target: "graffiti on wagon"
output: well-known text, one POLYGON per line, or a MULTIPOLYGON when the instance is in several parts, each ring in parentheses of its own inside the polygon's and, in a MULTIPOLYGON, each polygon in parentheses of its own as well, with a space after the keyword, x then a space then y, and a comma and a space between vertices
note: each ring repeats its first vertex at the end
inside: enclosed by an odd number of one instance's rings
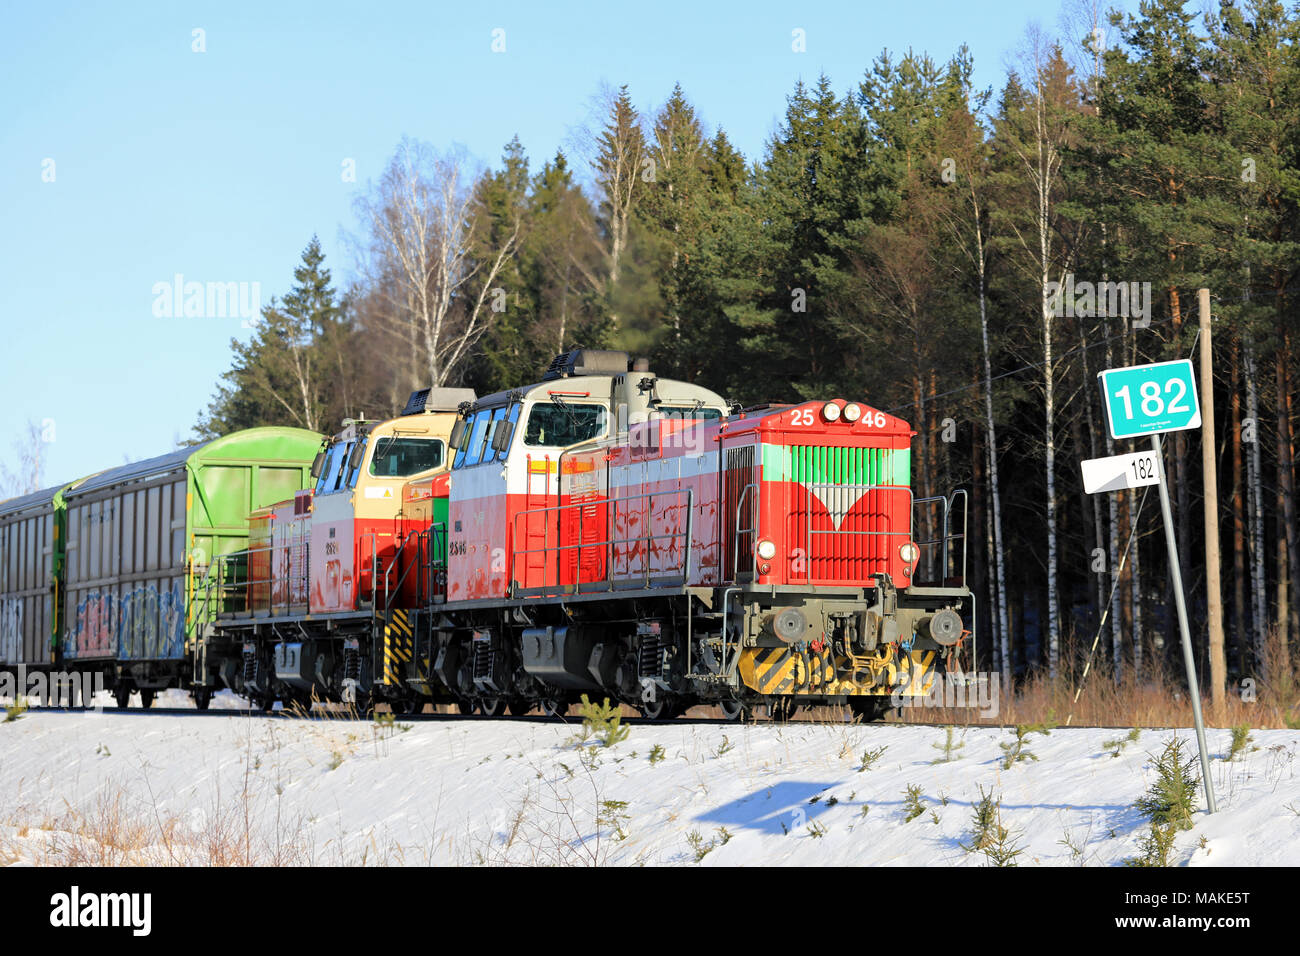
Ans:
POLYGON ((137 587, 121 596, 95 591, 87 593, 77 605, 74 627, 67 654, 73 658, 117 656, 129 659, 167 659, 181 656, 184 643, 184 602, 180 582, 160 590, 153 584, 137 587))

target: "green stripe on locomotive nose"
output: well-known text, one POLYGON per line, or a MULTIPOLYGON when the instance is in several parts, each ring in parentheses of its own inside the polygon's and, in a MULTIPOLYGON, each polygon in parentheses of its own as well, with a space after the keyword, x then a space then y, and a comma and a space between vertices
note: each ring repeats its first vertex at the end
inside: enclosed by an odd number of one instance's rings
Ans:
POLYGON ((789 446, 763 444, 762 449, 763 481, 789 481, 808 484, 910 485, 910 449, 851 448, 840 446, 789 446))

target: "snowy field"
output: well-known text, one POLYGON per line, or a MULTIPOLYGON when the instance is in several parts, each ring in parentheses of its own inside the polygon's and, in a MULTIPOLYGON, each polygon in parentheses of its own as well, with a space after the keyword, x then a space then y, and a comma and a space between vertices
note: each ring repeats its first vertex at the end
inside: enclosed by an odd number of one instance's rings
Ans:
MULTIPOLYGON (((971 851, 973 806, 991 793, 1018 865, 1116 865, 1135 855, 1148 826, 1133 804, 1155 778, 1153 758, 1175 732, 1195 750, 1190 731, 1147 731, 1121 748, 1124 731, 1058 729, 1026 738, 1032 756, 1004 770, 1000 744, 1013 740, 1011 731, 985 728, 957 731, 944 763, 944 728, 887 725, 633 725, 627 738, 608 747, 575 739, 581 725, 477 719, 375 723, 225 715, 181 717, 143 712, 86 714, 30 712, 0 727, 0 863, 502 864, 799 865, 826 864, 984 866, 992 861, 986 852, 971 851)), ((1210 730, 1219 814, 1197 813, 1194 828, 1178 834, 1173 857, 1180 866, 1300 865, 1300 731, 1256 731, 1243 754, 1228 762, 1229 731, 1210 730)))

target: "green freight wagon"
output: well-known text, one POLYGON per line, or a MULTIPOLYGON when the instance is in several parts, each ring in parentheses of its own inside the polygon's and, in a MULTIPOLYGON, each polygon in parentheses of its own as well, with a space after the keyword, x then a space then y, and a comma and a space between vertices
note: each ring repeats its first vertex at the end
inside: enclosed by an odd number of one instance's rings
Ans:
POLYGON ((187 678, 188 649, 207 612, 203 603, 203 577, 214 558, 247 548, 250 512, 287 498, 312 484, 311 464, 323 441, 320 434, 296 428, 268 427, 240 431, 195 446, 100 473, 67 492, 66 592, 63 658, 83 669, 103 669, 121 704, 138 688, 150 702, 153 690, 187 678))

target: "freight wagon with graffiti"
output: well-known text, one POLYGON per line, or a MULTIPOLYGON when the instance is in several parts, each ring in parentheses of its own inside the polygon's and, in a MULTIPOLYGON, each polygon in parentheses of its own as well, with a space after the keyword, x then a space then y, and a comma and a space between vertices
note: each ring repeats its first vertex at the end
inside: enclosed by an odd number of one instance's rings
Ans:
POLYGON ((4 632, 8 650, 0 663, 99 672, 123 706, 137 690, 146 707, 160 688, 189 684, 190 646, 204 612, 193 597, 213 558, 247 548, 250 512, 291 496, 311 483, 310 468, 323 436, 296 428, 258 428, 238 432, 154 458, 110 469, 66 486, 0 504, 0 606, 10 627, 4 632))

